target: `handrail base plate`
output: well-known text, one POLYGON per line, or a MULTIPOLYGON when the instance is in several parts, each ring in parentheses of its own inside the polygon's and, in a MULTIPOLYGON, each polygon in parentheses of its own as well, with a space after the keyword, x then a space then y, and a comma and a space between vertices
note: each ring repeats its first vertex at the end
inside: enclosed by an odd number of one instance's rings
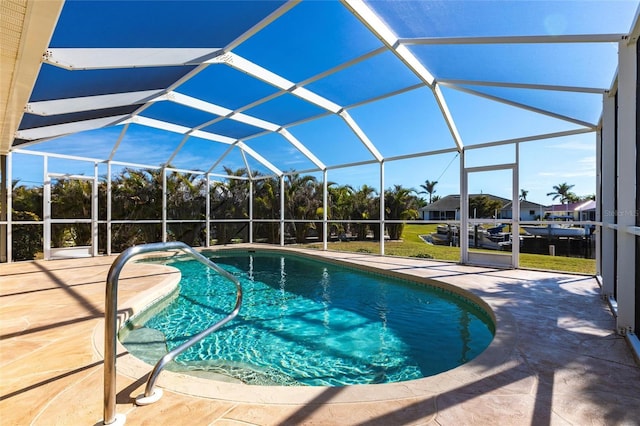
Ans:
POLYGON ((136 396, 135 402, 137 406, 142 406, 149 405, 156 402, 163 396, 163 392, 162 389, 156 388, 155 390, 154 388, 152 395, 148 396, 148 397, 143 394, 142 394, 137 397, 136 396))
POLYGON ((104 422, 101 424, 109 426, 124 426, 126 422, 126 415, 124 414, 116 414, 113 422, 108 424, 108 425, 104 422))

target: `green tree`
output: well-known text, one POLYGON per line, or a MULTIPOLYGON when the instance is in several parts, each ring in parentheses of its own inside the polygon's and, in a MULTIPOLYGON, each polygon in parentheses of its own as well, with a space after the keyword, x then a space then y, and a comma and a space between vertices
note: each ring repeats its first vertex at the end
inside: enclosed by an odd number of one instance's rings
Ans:
POLYGON ((350 219, 350 212, 352 208, 353 197, 355 192, 352 186, 348 185, 338 185, 335 183, 331 182, 327 184, 329 212, 328 210, 328 218, 340 220, 350 219))
POLYGON ((206 179, 197 174, 172 171, 166 178, 167 216, 168 220, 179 220, 181 221, 167 224, 168 240, 181 241, 192 246, 203 245, 205 236, 203 223, 206 218, 206 179), (195 220, 200 222, 193 222, 195 220))
MULTIPOLYGON (((162 216, 162 169, 144 169, 124 168, 112 181, 112 220, 160 220, 162 216)), ((134 245, 152 242, 162 241, 162 229, 161 224, 125 223, 123 224, 114 224, 112 228, 112 247, 115 252, 122 251, 134 245)))
MULTIPOLYGON (((51 189, 51 214, 53 218, 60 219, 87 219, 91 218, 92 210, 92 183, 86 180, 72 179, 59 179, 52 182, 51 189)), ((92 236, 91 225, 87 223, 80 224, 52 224, 51 241, 52 247, 66 247, 91 245, 92 236)))
MULTIPOLYGON (((279 181, 275 178, 271 177, 269 178, 260 178, 254 180, 254 186, 253 209, 254 217, 266 219, 275 219, 279 218, 280 206, 280 200, 279 181)), ((258 241, 263 239, 270 243, 277 243, 279 240, 279 235, 280 229, 277 223, 258 222, 254 224, 254 231, 258 241)))
POLYGON ((15 221, 12 228, 12 254, 13 260, 30 260, 36 258, 37 254, 42 252, 43 248, 43 229, 42 225, 27 224, 19 224, 20 221, 38 221, 42 220, 43 194, 42 187, 28 187, 19 184, 19 180, 17 179, 12 181, 12 220, 15 221))
POLYGON ((501 202, 497 200, 493 200, 485 195, 479 195, 481 196, 476 196, 469 199, 469 216, 473 218, 494 218, 496 211, 500 211, 503 206, 501 202))
MULTIPOLYGON (((216 182, 212 185, 210 194, 211 210, 211 217, 217 219, 247 219, 249 215, 248 203, 249 197, 249 173, 247 169, 241 168, 234 170, 228 167, 224 167, 225 172, 231 177, 223 181, 216 182)), ((227 243, 236 238, 248 239, 248 232, 247 223, 230 222, 215 223, 211 232, 211 237, 219 243, 227 243)))
MULTIPOLYGON (((327 216, 329 220, 347 220, 351 219, 352 206, 355 192, 352 186, 348 185, 338 185, 333 182, 327 184, 328 198, 328 211, 327 216)), ((340 234, 346 233, 346 232, 350 224, 343 225, 345 224, 333 224, 331 227, 331 233, 340 234)))
POLYGON ((567 203, 576 203, 582 201, 582 198, 572 192, 568 192, 570 193, 567 193, 567 203))
MULTIPOLYGON (((312 220, 318 219, 318 211, 323 207, 322 183, 319 183, 315 177, 311 175, 306 175, 302 176, 297 173, 292 173, 285 176, 285 217, 289 219, 299 220, 303 219, 312 220)), ((297 242, 304 242, 310 228, 316 228, 315 224, 308 222, 293 222, 287 225, 291 234, 295 236, 297 242)))
POLYGON ((529 191, 524 189, 521 189, 520 192, 519 200, 521 201, 525 201, 527 200, 527 196, 529 191))
POLYGON ((434 181, 426 180, 425 183, 420 185, 420 187, 424 190, 417 193, 422 194, 429 194, 429 199, 428 203, 431 204, 432 202, 432 197, 434 193, 435 195, 436 189, 435 191, 435 186, 438 182, 439 181, 434 181))
MULTIPOLYGON (((379 210, 378 203, 374 198, 378 193, 374 188, 365 184, 354 192, 353 197, 353 201, 351 207, 350 218, 353 220, 366 220, 375 218, 374 212, 379 210)), ((351 234, 356 233, 358 240, 365 240, 369 227, 367 223, 351 223, 351 234)), ((373 232, 378 232, 376 228, 373 232)))
POLYGON ((553 192, 547 193, 547 196, 553 196, 552 199, 554 200, 559 199, 560 203, 564 204, 570 200, 572 196, 570 190, 576 185, 569 185, 565 182, 558 185, 553 185, 553 192))
MULTIPOLYGON (((418 206, 417 198, 411 193, 416 192, 412 189, 408 189, 396 184, 392 188, 385 191, 385 219, 394 220, 403 220, 403 221, 415 219, 418 217, 417 205, 418 206)), ((404 228, 404 223, 388 223, 386 227, 389 234, 390 239, 395 240, 399 240, 404 228)))

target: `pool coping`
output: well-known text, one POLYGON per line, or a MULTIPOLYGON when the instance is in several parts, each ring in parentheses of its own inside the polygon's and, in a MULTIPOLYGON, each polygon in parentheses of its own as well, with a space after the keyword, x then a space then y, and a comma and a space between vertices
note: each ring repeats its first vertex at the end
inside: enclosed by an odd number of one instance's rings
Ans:
MULTIPOLYGON (((294 250, 280 247, 230 246, 212 250, 237 250, 242 251, 261 250, 301 255, 347 266, 392 276, 430 284, 458 293, 483 307, 494 320, 495 328, 494 339, 484 351, 472 360, 456 368, 429 377, 396 383, 353 385, 340 387, 318 386, 263 386, 224 382, 166 370, 161 373, 156 385, 167 391, 198 397, 234 402, 268 404, 306 404, 322 399, 322 395, 331 390, 331 403, 379 402, 412 398, 418 395, 435 395, 468 385, 490 374, 493 369, 504 367, 515 350, 518 338, 515 320, 509 312, 474 294, 473 289, 430 278, 378 268, 369 264, 365 265, 323 256, 320 252, 310 250, 301 252, 299 247, 294 250)), ((126 301, 118 308, 119 312, 132 312, 128 318, 119 318, 119 325, 173 292, 179 283, 179 275, 174 273, 166 277, 162 282, 151 289, 126 301)), ((145 377, 154 367, 130 354, 121 343, 117 340, 117 372, 135 380, 145 377)), ((104 321, 94 328, 93 343, 95 352, 102 358, 104 353, 104 321)), ((149 263, 150 267, 162 267, 174 270, 170 267, 149 263)))

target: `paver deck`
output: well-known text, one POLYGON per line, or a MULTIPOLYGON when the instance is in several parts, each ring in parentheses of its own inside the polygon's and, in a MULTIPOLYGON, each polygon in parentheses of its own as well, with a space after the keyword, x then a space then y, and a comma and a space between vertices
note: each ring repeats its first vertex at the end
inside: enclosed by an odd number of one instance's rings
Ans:
MULTIPOLYGON (((339 387, 311 387, 289 388, 250 386, 191 378, 164 371, 158 385, 164 389, 164 398, 152 405, 136 408, 132 399, 142 393, 149 368, 121 349, 118 355, 117 412, 126 414, 128 425, 154 424, 167 425, 484 425, 640 425, 640 372, 624 339, 614 333, 615 321, 605 302, 600 299, 597 281, 593 277, 546 272, 479 268, 441 262, 359 254, 312 251, 312 253, 394 273, 404 273, 455 285, 481 298, 493 309, 497 323, 496 338, 485 352, 464 366, 435 376, 398 384, 339 387)), ((103 368, 100 334, 103 327, 105 279, 114 256, 83 259, 27 262, 0 265, 0 425, 91 425, 103 423, 103 368)), ((129 315, 144 295, 177 280, 178 273, 168 268, 145 264, 131 264, 125 267, 120 283, 119 308, 129 315)))

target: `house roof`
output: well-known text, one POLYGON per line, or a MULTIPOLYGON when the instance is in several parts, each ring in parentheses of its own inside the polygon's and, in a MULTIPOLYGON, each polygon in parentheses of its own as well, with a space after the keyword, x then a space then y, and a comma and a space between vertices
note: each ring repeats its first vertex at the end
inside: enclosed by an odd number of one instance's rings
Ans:
MULTIPOLYGON (((547 207, 541 204, 536 203, 528 200, 520 200, 520 209, 523 210, 539 210, 541 209, 546 211, 547 207)), ((510 210, 512 205, 511 201, 508 202, 508 203, 503 206, 503 210, 510 210)))
MULTIPOLYGON (((344 0, 340 2, 288 1, 155 1, 54 1, 2 2, 0 18, 10 60, 3 56, 2 99, 1 154, 20 148, 100 160, 140 161, 140 150, 163 157, 144 157, 147 163, 180 165, 191 170, 211 171, 233 156, 256 170, 281 175, 294 161, 298 170, 322 170, 347 164, 377 163, 410 155, 461 151, 464 146, 489 142, 531 140, 596 131, 601 109, 601 95, 612 87, 617 61, 615 46, 630 32, 638 2, 555 2, 552 16, 545 2, 484 2, 344 0), (526 114, 562 123, 554 134, 509 136, 471 131, 482 102, 520 109, 526 114), (432 137, 412 140, 403 135, 405 126, 419 126, 432 137), (406 96, 424 100, 421 110, 401 110, 406 96), (369 125, 382 120, 388 123, 389 135, 369 125), (543 59, 555 63, 553 72, 539 65, 543 59), (167 135, 162 141, 149 132, 150 128, 167 135), (334 144, 336 148, 320 154, 326 144, 334 144), (562 16, 561 25, 552 25, 554 16, 562 16), (598 19, 585 20, 585 13, 598 19)), ((501 129, 500 124, 489 124, 486 129, 501 129)))
POLYGON ((588 201, 583 201, 575 203, 560 204, 556 204, 549 207, 546 211, 555 212, 570 212, 579 211, 594 210, 596 207, 596 202, 592 200, 586 200, 588 201))
MULTIPOLYGON (((453 195, 448 195, 426 206, 420 208, 419 211, 454 211, 460 208, 460 195, 456 194, 451 194, 453 195)), ((504 205, 511 202, 508 199, 490 194, 469 194, 469 199, 477 197, 484 196, 488 197, 491 201, 498 201, 504 205)))

